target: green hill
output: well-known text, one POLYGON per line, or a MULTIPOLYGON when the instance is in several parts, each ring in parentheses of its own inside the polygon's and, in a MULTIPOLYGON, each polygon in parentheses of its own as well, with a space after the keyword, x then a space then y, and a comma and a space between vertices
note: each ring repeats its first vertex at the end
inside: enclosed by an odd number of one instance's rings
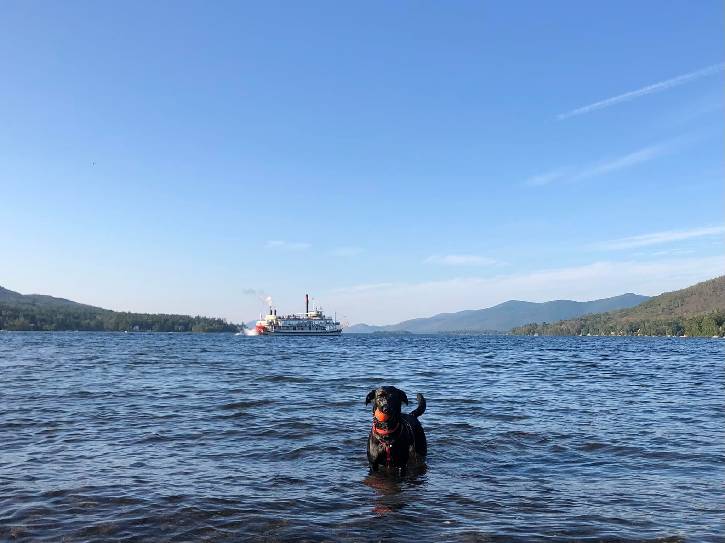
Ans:
POLYGON ((25 295, 0 287, 0 330, 25 331, 59 331, 68 330, 91 331, 146 331, 169 332, 231 332, 239 330, 237 326, 223 319, 195 316, 168 314, 150 314, 123 312, 118 312, 50 296, 33 294, 25 295))
POLYGON ((652 298, 636 307, 603 313, 599 313, 553 323, 528 324, 514 329, 512 333, 522 335, 652 335, 725 336, 725 276, 721 276, 678 291, 668 292, 652 298))

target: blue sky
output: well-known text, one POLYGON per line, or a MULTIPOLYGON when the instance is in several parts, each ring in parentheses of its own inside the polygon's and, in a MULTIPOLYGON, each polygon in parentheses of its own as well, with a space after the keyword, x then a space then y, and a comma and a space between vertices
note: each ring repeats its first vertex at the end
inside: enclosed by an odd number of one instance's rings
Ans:
POLYGON ((377 2, 352 5, 336 2, 141 2, 3 3, 0 25, 0 221, 2 240, 0 285, 26 293, 46 293, 115 309, 219 315, 238 321, 254 318, 262 308, 260 297, 271 296, 282 311, 300 311, 305 291, 349 322, 385 323, 447 311, 485 307, 507 300, 592 299, 631 291, 653 295, 720 274, 725 270, 723 127, 723 4, 716 2, 638 2, 377 2))

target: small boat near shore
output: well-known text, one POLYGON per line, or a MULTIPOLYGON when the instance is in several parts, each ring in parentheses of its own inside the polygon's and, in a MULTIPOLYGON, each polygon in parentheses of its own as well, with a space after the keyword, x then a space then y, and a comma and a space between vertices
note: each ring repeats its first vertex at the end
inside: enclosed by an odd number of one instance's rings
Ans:
POLYGON ((342 331, 341 325, 336 319, 325 315, 322 308, 314 307, 310 311, 309 304, 309 295, 305 294, 305 312, 282 316, 277 314, 277 310, 270 305, 269 314, 257 321, 255 328, 257 335, 323 336, 340 335, 342 331))

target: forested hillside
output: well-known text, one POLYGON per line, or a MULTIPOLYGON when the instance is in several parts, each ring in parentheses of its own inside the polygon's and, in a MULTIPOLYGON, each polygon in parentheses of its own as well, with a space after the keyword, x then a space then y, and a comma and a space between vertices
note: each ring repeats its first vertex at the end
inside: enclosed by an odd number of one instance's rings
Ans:
POLYGON ((150 314, 123 312, 118 312, 44 295, 25 295, 0 287, 0 330, 27 331, 60 331, 67 330, 90 331, 144 331, 167 332, 230 332, 237 331, 239 327, 223 319, 206 317, 170 314, 150 314))
POLYGON ((635 307, 604 313, 599 313, 553 323, 535 323, 515 328, 512 332, 516 334, 563 335, 652 335, 725 336, 725 275, 684 289, 659 295, 635 307))

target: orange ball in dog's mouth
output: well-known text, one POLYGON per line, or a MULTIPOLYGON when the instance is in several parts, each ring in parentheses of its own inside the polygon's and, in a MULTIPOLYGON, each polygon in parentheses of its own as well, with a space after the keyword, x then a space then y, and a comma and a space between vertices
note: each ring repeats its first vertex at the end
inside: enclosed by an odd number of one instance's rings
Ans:
POLYGON ((384 422, 388 420, 389 416, 389 415, 379 410, 376 410, 374 414, 375 419, 381 422, 384 422))

